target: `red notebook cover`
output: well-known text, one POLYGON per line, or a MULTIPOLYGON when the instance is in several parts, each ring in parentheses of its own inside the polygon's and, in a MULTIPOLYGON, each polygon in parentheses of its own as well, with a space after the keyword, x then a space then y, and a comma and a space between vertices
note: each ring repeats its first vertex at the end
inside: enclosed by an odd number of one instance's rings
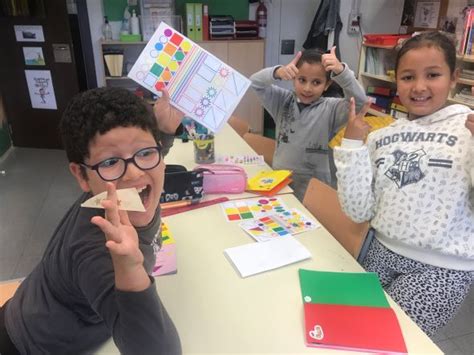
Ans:
POLYGON ((395 313, 391 308, 326 304, 304 303, 305 321, 305 339, 308 346, 361 351, 393 353, 407 353, 406 347, 398 321, 395 313))

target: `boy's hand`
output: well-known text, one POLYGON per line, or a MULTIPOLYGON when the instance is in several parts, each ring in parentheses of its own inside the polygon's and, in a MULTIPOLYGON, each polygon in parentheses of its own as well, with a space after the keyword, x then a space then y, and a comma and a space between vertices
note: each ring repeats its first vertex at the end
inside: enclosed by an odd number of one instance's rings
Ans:
POLYGON ((466 120, 465 125, 468 130, 470 130, 472 136, 474 136, 474 114, 469 114, 466 120))
POLYGON ((322 57, 322 64, 326 71, 331 71, 336 75, 340 74, 344 69, 344 65, 337 59, 336 54, 336 46, 333 46, 330 51, 330 53, 323 54, 322 57))
POLYGON ((114 267, 116 288, 125 291, 140 291, 145 289, 149 286, 150 281, 143 267, 144 256, 139 248, 138 235, 136 229, 131 224, 126 211, 119 210, 116 189, 113 183, 108 182, 106 185, 107 191, 107 199, 101 203, 105 209, 105 218, 98 216, 94 216, 90 221, 99 227, 104 232, 106 240, 106 246, 109 250, 111 254, 114 267))
POLYGON ((370 129, 370 125, 363 120, 363 118, 367 112, 370 105, 367 101, 361 109, 360 112, 356 114, 355 109, 355 101, 353 97, 351 97, 350 102, 349 117, 345 132, 344 138, 356 140, 365 140, 368 134, 370 129))
POLYGON ((303 52, 299 51, 291 62, 285 66, 281 66, 276 70, 274 75, 276 79, 288 80, 292 80, 295 78, 299 71, 296 65, 302 54, 302 53, 303 52))
POLYGON ((169 103, 170 99, 168 91, 165 89, 163 89, 161 98, 158 98, 154 105, 154 114, 157 121, 158 127, 161 132, 169 134, 174 134, 179 126, 184 115, 182 112, 175 108, 169 103))

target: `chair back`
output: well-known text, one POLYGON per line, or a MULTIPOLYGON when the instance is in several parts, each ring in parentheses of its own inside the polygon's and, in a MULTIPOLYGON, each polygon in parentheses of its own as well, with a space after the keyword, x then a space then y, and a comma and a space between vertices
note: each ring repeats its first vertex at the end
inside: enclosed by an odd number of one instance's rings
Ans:
POLYGON ((242 138, 244 134, 249 132, 250 131, 250 127, 247 121, 244 120, 233 115, 229 118, 228 122, 231 127, 232 127, 242 138))
POLYGON ((249 133, 244 134, 243 138, 258 155, 263 155, 265 161, 268 165, 272 166, 272 162, 274 153, 276 148, 276 141, 273 139, 249 132, 249 133))
POLYGON ((369 222, 357 223, 351 220, 343 211, 338 199, 336 190, 316 178, 312 178, 309 183, 302 203, 330 233, 353 257, 357 259, 363 245, 369 229, 369 222))

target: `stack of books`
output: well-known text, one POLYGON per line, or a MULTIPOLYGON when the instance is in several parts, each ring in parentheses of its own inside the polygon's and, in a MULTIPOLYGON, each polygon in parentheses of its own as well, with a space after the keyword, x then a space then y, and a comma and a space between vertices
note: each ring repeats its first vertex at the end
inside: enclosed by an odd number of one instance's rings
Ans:
POLYGON ((460 73, 460 78, 470 80, 474 80, 474 70, 463 68, 460 73))
POLYGON ((273 170, 271 171, 261 171, 247 181, 247 191, 250 192, 265 196, 273 196, 279 191, 289 184, 292 180, 291 178, 292 172, 289 170, 273 170))
POLYGON ((389 304, 376 274, 372 273, 359 273, 327 272, 299 269, 300 284, 304 307, 305 339, 307 346, 314 347, 375 352, 380 353, 408 353, 396 314, 389 304))
POLYGON ((210 16, 210 39, 233 39, 235 36, 235 24, 234 20, 232 16, 210 16))
POLYGON ((472 55, 472 43, 474 40, 474 7, 470 7, 465 10, 463 30, 462 38, 460 40, 458 52, 459 55, 472 55))
POLYGON ((460 92, 456 93, 453 98, 457 101, 458 101, 470 106, 474 106, 474 98, 472 94, 471 89, 467 88, 463 88, 460 92))
POLYGON ((371 104, 370 107, 375 110, 384 113, 389 114, 390 110, 390 105, 393 97, 395 93, 392 89, 387 87, 373 86, 367 86, 367 95, 368 99, 371 104))
POLYGON ((408 111, 406 107, 402 104, 398 96, 394 96, 392 100, 390 107, 390 115, 396 119, 403 118, 407 118, 408 116, 408 111))

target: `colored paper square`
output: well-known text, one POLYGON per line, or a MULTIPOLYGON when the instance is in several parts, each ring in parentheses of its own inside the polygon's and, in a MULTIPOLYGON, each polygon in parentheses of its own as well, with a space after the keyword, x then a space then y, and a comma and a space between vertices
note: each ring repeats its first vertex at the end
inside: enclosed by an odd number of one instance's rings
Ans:
POLYGON ((243 207, 238 207, 238 211, 241 212, 248 212, 249 210, 247 206, 241 206, 243 207))
POLYGON ((280 227, 276 227, 273 229, 277 232, 285 231, 284 230, 284 228, 283 228, 279 226, 280 227))
POLYGON ((176 51, 176 47, 169 43, 167 44, 166 44, 163 50, 164 52, 168 54, 172 57, 176 51))
POLYGON ((170 39, 170 42, 176 45, 177 46, 179 46, 182 41, 183 41, 183 37, 176 33, 174 33, 170 39))
POLYGON ((158 77, 160 76, 164 69, 163 67, 155 63, 151 68, 150 71, 152 73, 158 77))
POLYGON ((192 48, 192 44, 189 41, 185 40, 181 43, 181 48, 186 52, 187 52, 192 48))
POLYGON ((169 64, 168 68, 172 71, 177 71, 179 67, 178 61, 177 63, 175 60, 172 60, 169 64))
POLYGON ((241 219, 240 216, 241 215, 227 215, 227 216, 230 221, 239 220, 241 219))
POLYGON ((169 81, 172 77, 172 76, 169 70, 165 70, 162 74, 160 79, 164 81, 169 81))
POLYGON ((183 52, 179 50, 175 52, 174 57, 178 62, 183 60, 185 56, 183 52))
POLYGON ((158 56, 157 60, 157 64, 158 63, 164 67, 166 67, 169 63, 171 61, 171 57, 167 54, 163 52, 158 56))
POLYGON ((157 90, 161 90, 165 88, 166 86, 164 82, 160 81, 158 81, 154 86, 157 90))
POLYGON ((242 219, 252 219, 254 217, 252 213, 248 212, 246 213, 242 213, 241 215, 242 219))

